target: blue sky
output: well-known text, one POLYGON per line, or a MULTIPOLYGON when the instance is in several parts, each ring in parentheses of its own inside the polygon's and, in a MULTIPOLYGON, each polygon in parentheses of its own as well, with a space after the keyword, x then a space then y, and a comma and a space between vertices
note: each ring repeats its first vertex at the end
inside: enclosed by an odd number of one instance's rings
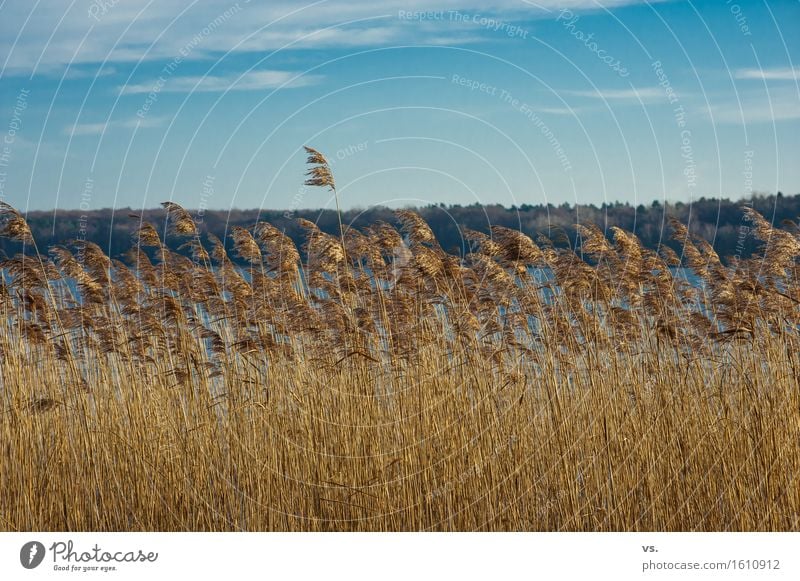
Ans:
POLYGON ((92 1, 0 1, 0 198, 21 209, 151 207, 168 198, 191 208, 319 208, 333 205, 326 191, 303 187, 304 143, 318 148, 331 160, 344 207, 424 205, 430 203, 522 204, 681 201, 720 195, 736 199, 755 192, 800 193, 800 46, 798 1, 610 1, 366 1, 268 2, 96 0, 92 1))

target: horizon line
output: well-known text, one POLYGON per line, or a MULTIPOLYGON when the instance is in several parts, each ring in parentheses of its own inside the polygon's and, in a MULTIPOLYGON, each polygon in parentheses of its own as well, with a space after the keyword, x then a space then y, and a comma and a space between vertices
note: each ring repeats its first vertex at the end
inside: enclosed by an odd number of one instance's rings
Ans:
MULTIPOLYGON (((779 190, 774 193, 755 192, 750 195, 737 198, 714 196, 702 196, 689 201, 655 199, 648 202, 642 201, 638 202, 616 200, 598 203, 563 202, 559 204, 548 202, 513 204, 509 206, 501 203, 430 203, 426 205, 408 205, 392 207, 378 204, 364 207, 358 206, 342 209, 342 213, 361 212, 377 209, 397 210, 402 209, 453 208, 498 207, 508 210, 532 209, 549 207, 558 208, 566 204, 570 207, 594 207, 600 209, 607 206, 651 207, 656 204, 664 206, 690 205, 704 201, 717 201, 738 204, 755 199, 764 199, 772 197, 798 197, 800 193, 786 194, 779 190)), ((198 212, 230 212, 234 211, 245 212, 281 212, 285 214, 294 214, 306 212, 336 212, 335 208, 306 207, 302 208, 258 208, 254 207, 244 208, 233 207, 229 208, 216 208, 183 206, 187 211, 198 212)), ((89 209, 77 208, 54 208, 25 210, 24 214, 37 213, 80 212, 87 213, 105 211, 119 211, 126 210, 146 212, 164 210, 159 206, 135 208, 129 205, 116 207, 110 206, 89 209)))

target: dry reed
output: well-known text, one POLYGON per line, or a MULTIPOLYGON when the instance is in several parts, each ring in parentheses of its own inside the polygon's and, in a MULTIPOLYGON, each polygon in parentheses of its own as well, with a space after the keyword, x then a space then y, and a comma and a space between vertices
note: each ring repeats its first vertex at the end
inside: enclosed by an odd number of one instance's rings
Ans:
MULTIPOLYGON (((170 250, 152 225, 140 224, 125 265, 85 242, 74 255, 66 246, 52 248, 49 258, 27 252, 0 263, 5 279, 0 288, 1 449, 0 454, 0 529, 19 530, 797 530, 800 513, 800 442, 798 237, 747 211, 763 247, 759 255, 726 268, 708 244, 673 222, 685 263, 700 279, 689 285, 671 268, 681 261, 668 247, 656 253, 642 247, 634 235, 614 228, 610 240, 596 226, 581 226, 582 248, 565 248, 503 228, 467 233, 475 248, 464 260, 443 252, 425 221, 409 210, 398 211, 402 233, 385 223, 333 237, 307 222, 306 265, 291 240, 268 223, 232 230, 233 247, 248 268, 237 266, 216 238, 205 249, 190 214, 175 203, 166 203, 170 232, 192 257, 170 250)), ((33 240, 22 215, 3 204, 1 234, 27 243, 33 240)), ((334 186, 323 155, 308 149, 315 184, 334 186)))

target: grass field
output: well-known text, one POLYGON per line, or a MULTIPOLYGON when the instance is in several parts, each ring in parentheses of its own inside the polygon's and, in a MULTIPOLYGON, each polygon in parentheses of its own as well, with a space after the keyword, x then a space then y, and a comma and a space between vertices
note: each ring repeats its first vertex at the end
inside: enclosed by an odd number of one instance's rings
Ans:
POLYGON ((582 225, 580 249, 498 227, 490 235, 466 231, 474 251, 463 259, 443 252, 425 223, 411 211, 399 211, 400 232, 385 223, 331 237, 308 221, 304 259, 288 238, 266 223, 232 231, 238 262, 234 263, 218 239, 202 244, 191 215, 175 203, 165 203, 170 227, 164 242, 154 226, 142 223, 125 261, 109 258, 95 244, 78 242, 39 253, 21 214, 3 204, 1 235, 25 243, 24 253, 2 263, 6 281, 0 288, 0 439, 0 530, 569 530, 781 530, 800 529, 800 410, 798 317, 800 241, 794 228, 774 229, 758 213, 744 212, 762 246, 760 255, 724 266, 706 241, 695 239, 676 221, 670 228, 684 252, 646 250, 630 233, 582 225), (701 281, 691 286, 673 272, 681 264, 701 281), (537 280, 533 272, 550 272, 549 281, 537 280))

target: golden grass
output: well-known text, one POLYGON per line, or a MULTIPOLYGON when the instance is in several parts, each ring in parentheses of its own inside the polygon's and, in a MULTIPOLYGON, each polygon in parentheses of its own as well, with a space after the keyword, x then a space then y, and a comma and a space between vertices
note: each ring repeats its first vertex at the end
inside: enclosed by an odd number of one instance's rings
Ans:
MULTIPOLYGON (((52 249, 49 258, 28 252, 3 262, 8 282, 0 287, 0 359, 2 406, 0 421, 0 529, 10 530, 797 530, 800 522, 800 421, 797 238, 748 213, 764 249, 755 258, 724 267, 709 245, 673 223, 687 265, 703 279, 702 287, 686 285, 667 268, 680 262, 667 248, 659 255, 641 247, 634 235, 615 228, 610 241, 595 226, 581 226, 582 254, 499 227, 489 235, 467 231, 475 251, 464 260, 444 253, 419 215, 399 211, 405 237, 386 223, 332 237, 305 221, 307 263, 287 237, 267 223, 231 234, 238 253, 250 266, 245 277, 216 238, 204 249, 188 211, 170 202, 171 236, 180 237, 192 259, 167 249, 152 226, 142 223, 126 265, 89 243, 52 249), (530 267, 547 269, 555 278, 543 284, 531 276, 530 267), (58 281, 61 276, 77 282, 79 297, 58 281), (152 263, 141 246, 156 247, 152 263)), ((16 210, 3 206, 4 235, 30 243, 30 231, 16 210)))

